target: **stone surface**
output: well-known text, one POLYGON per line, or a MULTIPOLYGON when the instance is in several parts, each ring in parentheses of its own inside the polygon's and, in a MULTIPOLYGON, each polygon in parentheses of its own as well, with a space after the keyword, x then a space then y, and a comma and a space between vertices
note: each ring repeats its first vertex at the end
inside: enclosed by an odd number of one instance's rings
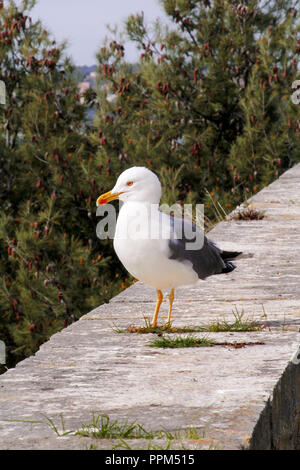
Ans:
MULTIPOLYGON (((300 419, 300 366, 295 359, 299 344, 300 308, 300 165, 297 165, 255 196, 250 201, 254 207, 265 212, 265 219, 248 221, 226 221, 218 224, 208 236, 225 249, 243 250, 245 257, 237 261, 237 270, 227 275, 214 276, 193 286, 175 289, 173 326, 191 326, 207 324, 219 319, 234 320, 234 315, 243 315, 243 320, 256 320, 265 326, 260 332, 241 332, 205 333, 206 337, 233 345, 182 349, 159 349, 148 346, 157 335, 149 334, 117 333, 130 325, 145 326, 144 316, 151 319, 155 304, 155 289, 137 283, 51 338, 35 355, 23 361, 0 377, 0 449, 85 449, 92 445, 100 449, 108 449, 118 445, 136 448, 160 447, 201 449, 206 448, 239 449, 249 445, 253 448, 300 449, 299 425, 300 419), (105 414, 121 423, 135 421, 148 430, 180 431, 175 440, 155 439, 151 443, 145 439, 108 440, 83 437, 65 432, 79 430, 84 423, 90 423, 93 415, 105 414), (191 428, 198 428, 198 439, 191 439, 187 432, 191 428), (233 343, 246 343, 244 347, 236 348, 233 343), (56 433, 50 419, 58 426, 56 433)), ((159 319, 165 321, 168 301, 163 302, 159 319)), ((192 333, 200 338, 204 333, 192 333)))

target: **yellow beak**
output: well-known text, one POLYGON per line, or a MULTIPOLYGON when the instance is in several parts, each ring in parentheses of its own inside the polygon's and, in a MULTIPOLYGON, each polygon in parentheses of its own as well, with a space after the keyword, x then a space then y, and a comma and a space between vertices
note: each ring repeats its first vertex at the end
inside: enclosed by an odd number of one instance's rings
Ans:
POLYGON ((103 194, 98 197, 96 204, 97 206, 106 204, 110 202, 119 198, 120 194, 122 194, 122 192, 112 194, 110 190, 109 192, 103 194))

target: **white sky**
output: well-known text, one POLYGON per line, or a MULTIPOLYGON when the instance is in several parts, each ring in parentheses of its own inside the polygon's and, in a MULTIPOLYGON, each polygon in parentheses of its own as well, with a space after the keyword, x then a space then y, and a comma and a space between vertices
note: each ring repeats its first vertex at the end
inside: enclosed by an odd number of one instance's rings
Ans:
MULTIPOLYGON (((103 41, 108 32, 105 25, 109 24, 112 26, 118 25, 121 32, 125 19, 131 14, 143 11, 145 16, 146 24, 150 24, 159 17, 160 18, 167 21, 163 10, 158 0, 37 0, 37 3, 31 13, 33 19, 40 19, 45 27, 51 32, 57 41, 67 40, 68 44, 67 52, 73 59, 76 65, 91 65, 96 64, 95 52, 103 45, 103 41)), ((134 46, 126 47, 126 58, 130 61, 135 61, 138 56, 138 54, 134 46)))

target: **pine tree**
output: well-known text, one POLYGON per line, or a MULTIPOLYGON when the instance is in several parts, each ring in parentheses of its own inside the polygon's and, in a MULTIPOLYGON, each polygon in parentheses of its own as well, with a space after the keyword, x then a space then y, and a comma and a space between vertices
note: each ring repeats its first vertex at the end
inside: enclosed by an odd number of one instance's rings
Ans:
POLYGON ((299 155, 300 135, 299 130, 300 108, 291 101, 291 87, 297 76, 297 57, 300 51, 300 41, 297 35, 299 24, 295 27, 297 12, 290 4, 288 8, 277 12, 277 24, 273 18, 264 34, 257 40, 258 54, 255 64, 252 68, 247 88, 240 102, 244 118, 243 132, 237 137, 236 142, 232 145, 228 161, 231 166, 233 178, 233 190, 239 194, 242 188, 246 196, 262 188, 276 178, 286 169, 300 160, 299 155))
POLYGON ((158 173, 166 187, 171 189, 163 202, 174 202, 174 196, 187 202, 206 202, 206 214, 212 218, 219 201, 228 210, 272 180, 299 158, 297 154, 299 109, 289 101, 291 84, 297 75, 299 16, 292 1, 263 2, 256 0, 240 2, 233 0, 162 0, 162 5, 173 24, 168 29, 158 22, 150 33, 145 26, 143 14, 128 17, 126 28, 127 35, 141 50, 140 60, 134 66, 127 63, 124 57, 124 47, 118 39, 108 41, 98 54, 100 88, 98 92, 100 104, 98 127, 102 144, 101 153, 109 159, 110 167, 121 165, 112 157, 117 155, 124 167, 136 164, 146 165, 158 173), (252 143, 256 140, 255 146, 249 144, 249 128, 252 132, 252 143), (255 126, 260 126, 259 134, 255 126))
POLYGON ((84 102, 80 99, 74 66, 64 55, 64 46, 57 44, 39 22, 33 22, 30 17, 30 10, 35 2, 25 0, 20 8, 12 0, 0 12, 0 79, 6 83, 6 106, 0 108, 1 170, 0 197, 0 338, 5 341, 8 354, 8 365, 13 365, 20 359, 34 352, 52 334, 109 298, 121 287, 121 280, 116 279, 115 261, 111 259, 111 247, 109 242, 98 243, 96 232, 95 200, 107 179, 95 174, 93 159, 94 149, 90 142, 86 113, 93 99, 93 93, 89 92, 84 102))

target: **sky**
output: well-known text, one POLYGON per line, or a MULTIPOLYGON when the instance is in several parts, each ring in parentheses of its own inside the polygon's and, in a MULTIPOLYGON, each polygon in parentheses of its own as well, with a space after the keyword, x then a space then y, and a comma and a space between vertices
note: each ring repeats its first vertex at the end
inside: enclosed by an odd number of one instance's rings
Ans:
MULTIPOLYGON (((96 61, 95 55, 97 50, 103 45, 104 39, 108 32, 106 26, 108 23, 112 26, 118 25, 121 31, 125 20, 129 15, 143 11, 145 16, 145 22, 149 25, 158 18, 167 20, 163 10, 158 0, 37 0, 37 4, 32 11, 31 15, 34 20, 40 19, 45 27, 52 33, 55 39, 59 42, 67 39, 68 45, 67 52, 73 59, 75 65, 94 65, 96 61)), ((136 48, 132 45, 126 44, 126 59, 133 62, 137 59, 138 55, 136 48)))

